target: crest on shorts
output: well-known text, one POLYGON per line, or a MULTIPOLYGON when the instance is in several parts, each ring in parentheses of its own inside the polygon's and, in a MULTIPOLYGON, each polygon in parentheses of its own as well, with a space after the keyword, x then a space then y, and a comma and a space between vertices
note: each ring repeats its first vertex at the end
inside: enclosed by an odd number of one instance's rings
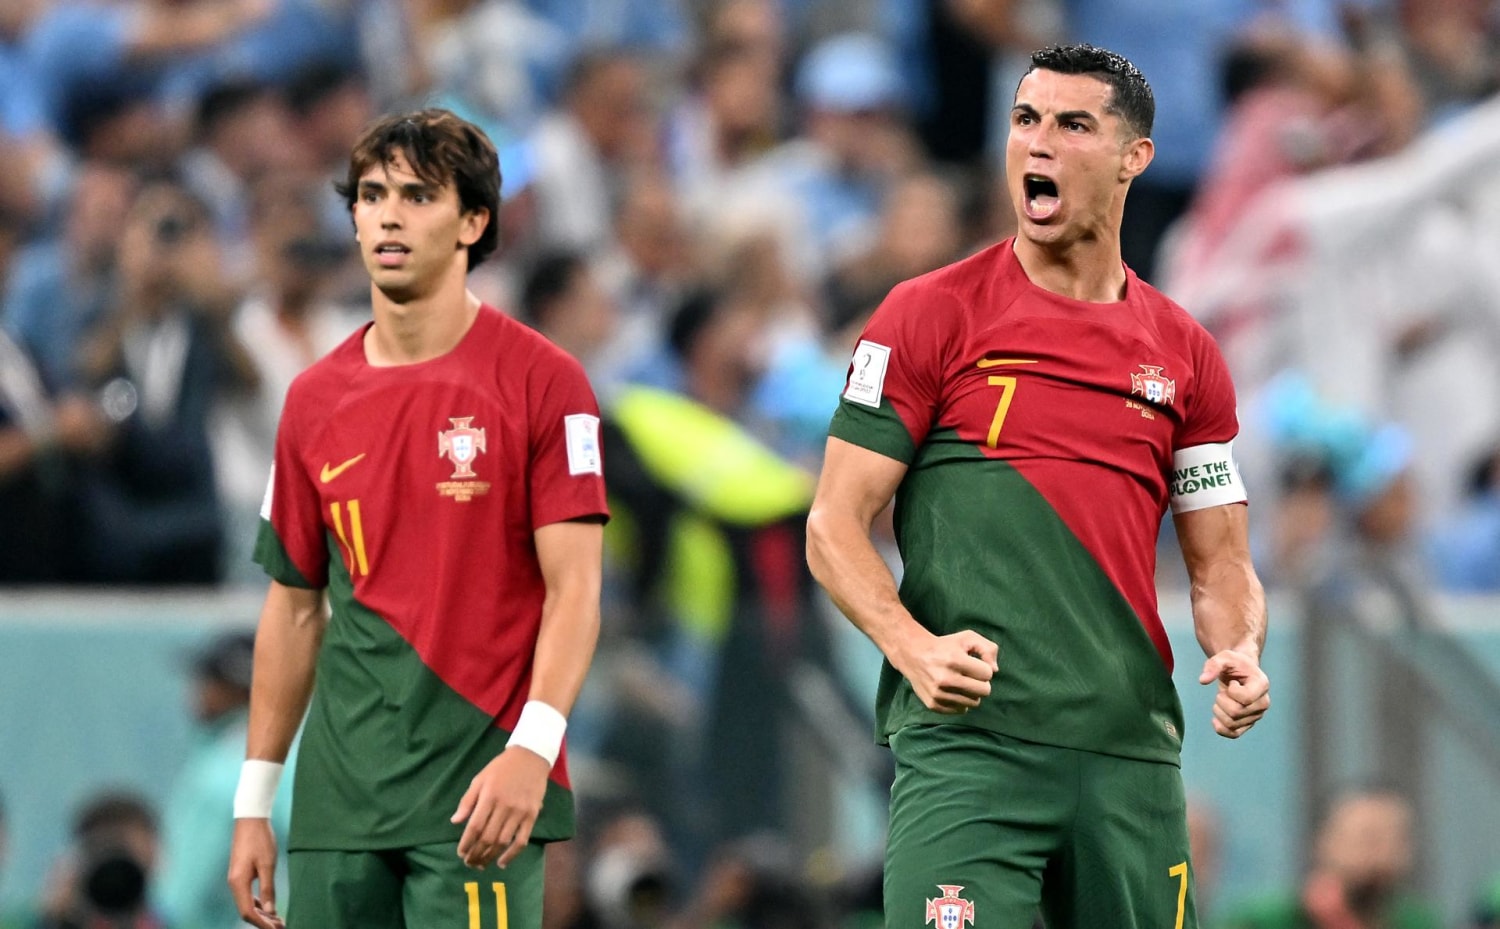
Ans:
POLYGON ((1175 397, 1175 380, 1162 376, 1163 366, 1157 366, 1140 364, 1141 373, 1131 373, 1131 394, 1143 396, 1147 402, 1158 405, 1169 406, 1175 397))
POLYGON ((486 450, 486 437, 484 428, 473 428, 470 424, 475 417, 449 417, 454 428, 438 433, 438 451, 440 456, 446 456, 455 467, 452 479, 464 479, 476 476, 472 466, 478 454, 486 450))
POLYGON ((964 887, 960 885, 939 885, 942 896, 926 900, 926 918, 924 924, 935 924, 938 929, 960 929, 966 923, 973 925, 975 921, 975 905, 973 901, 964 899, 960 895, 964 887))

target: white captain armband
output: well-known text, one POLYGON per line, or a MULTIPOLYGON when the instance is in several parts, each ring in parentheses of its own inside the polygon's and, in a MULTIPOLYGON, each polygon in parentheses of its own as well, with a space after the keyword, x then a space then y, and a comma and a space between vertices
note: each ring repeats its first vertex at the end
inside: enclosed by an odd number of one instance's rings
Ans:
POLYGON ((269 818, 284 766, 283 764, 250 758, 243 763, 233 805, 233 815, 235 819, 248 818, 269 818))
POLYGON ((1204 444, 1174 452, 1172 471, 1170 475, 1170 507, 1174 514, 1182 513, 1225 504, 1239 503, 1247 500, 1247 494, 1232 455, 1232 443, 1204 444))
POLYGON ((548 704, 538 700, 529 700, 524 706, 517 723, 507 743, 507 747, 523 747, 539 755, 551 765, 555 764, 560 751, 567 724, 564 715, 548 704))

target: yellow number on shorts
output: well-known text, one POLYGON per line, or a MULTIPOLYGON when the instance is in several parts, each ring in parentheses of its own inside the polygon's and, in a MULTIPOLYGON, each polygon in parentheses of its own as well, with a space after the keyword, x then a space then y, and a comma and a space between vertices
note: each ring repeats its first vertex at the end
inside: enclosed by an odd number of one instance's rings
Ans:
MULTIPOLYGON (((481 924, 479 885, 477 882, 466 882, 464 886, 468 899, 469 929, 482 929, 481 924)), ((493 882, 492 887, 496 898, 497 914, 497 929, 508 929, 508 910, 505 884, 500 882, 493 882)))
POLYGON ((369 566, 363 533, 360 503, 358 499, 348 500, 349 532, 346 536, 340 501, 334 501, 329 505, 336 534, 339 540, 349 554, 350 572, 352 576, 362 575, 369 576, 369 566))
POLYGON ((1185 904, 1188 887, 1188 869, 1187 862, 1185 861, 1174 866, 1169 869, 1169 876, 1179 878, 1177 913, 1175 923, 1175 929, 1182 929, 1185 915, 1185 904))

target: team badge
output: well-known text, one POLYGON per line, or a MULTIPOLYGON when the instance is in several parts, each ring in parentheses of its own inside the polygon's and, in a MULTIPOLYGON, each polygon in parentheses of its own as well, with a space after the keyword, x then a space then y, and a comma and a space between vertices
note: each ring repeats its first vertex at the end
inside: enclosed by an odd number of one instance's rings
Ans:
POLYGON ((1158 405, 1168 406, 1173 402, 1175 395, 1175 380, 1162 376, 1163 366, 1140 365, 1141 373, 1131 373, 1131 394, 1143 396, 1147 402, 1158 405))
POLYGON ((455 480, 471 478, 476 476, 472 466, 478 454, 486 450, 485 430, 481 428, 475 429, 470 424, 475 417, 449 417, 454 428, 438 434, 439 455, 448 457, 456 468, 451 478, 455 480))
POLYGON ((455 469, 449 480, 438 484, 438 491, 445 496, 450 496, 460 502, 468 502, 474 495, 487 493, 490 485, 486 482, 473 480, 476 476, 473 465, 479 454, 486 451, 486 433, 484 428, 474 428, 471 424, 475 417, 449 417, 453 428, 438 433, 438 453, 440 457, 447 457, 455 469))
POLYGON ((938 929, 960 929, 966 923, 973 925, 975 921, 975 903, 959 896, 964 887, 960 885, 939 885, 938 886, 943 896, 926 900, 926 918, 924 924, 935 924, 938 929))

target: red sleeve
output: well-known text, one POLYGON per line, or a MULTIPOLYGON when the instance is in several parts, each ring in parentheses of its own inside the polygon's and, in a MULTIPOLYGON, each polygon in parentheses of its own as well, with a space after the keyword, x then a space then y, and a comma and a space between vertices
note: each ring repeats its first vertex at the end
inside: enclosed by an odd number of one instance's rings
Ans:
POLYGON ((1218 346, 1207 332, 1199 328, 1195 332, 1193 392, 1187 400, 1184 419, 1174 444, 1179 449, 1208 444, 1228 442, 1238 434, 1235 391, 1226 363, 1218 346))
POLYGON ((918 280, 905 282, 894 288, 869 320, 853 355, 842 399, 844 405, 857 404, 894 411, 909 434, 914 449, 922 443, 935 420, 940 403, 946 363, 945 340, 955 334, 958 320, 957 301, 950 295, 918 280), (878 384, 873 382, 869 366, 883 365, 878 384))
MULTIPOLYGON (((300 427, 295 393, 290 393, 278 427, 272 476, 264 518, 268 521, 290 565, 307 585, 315 589, 327 586, 328 554, 326 539, 326 525, 322 518, 321 499, 316 486, 302 459, 300 427)), ((267 560, 262 564, 277 581, 297 586, 299 578, 279 570, 267 560)))
POLYGON ((537 364, 530 393, 532 407, 529 466, 532 529, 560 521, 592 517, 609 518, 605 497, 598 403, 581 366, 576 360, 560 351, 537 364))

